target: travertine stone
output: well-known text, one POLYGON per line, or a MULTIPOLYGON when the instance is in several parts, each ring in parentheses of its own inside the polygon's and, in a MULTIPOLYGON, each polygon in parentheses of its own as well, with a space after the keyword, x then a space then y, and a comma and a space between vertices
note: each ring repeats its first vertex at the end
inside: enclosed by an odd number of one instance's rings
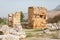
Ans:
POLYGON ((6 25, 2 26, 2 28, 0 30, 1 31, 5 34, 1 35, 0 34, 0 39, 5 40, 16 40, 25 39, 26 37, 26 35, 24 31, 23 30, 21 24, 20 26, 16 26, 12 28, 10 28, 6 25))
POLYGON ((11 35, 12 34, 9 34, 5 35, 0 35, 0 39, 3 40, 19 40, 19 36, 11 35))
POLYGON ((9 34, 9 30, 10 30, 8 26, 7 25, 3 25, 1 29, 0 30, 1 31, 6 35, 9 34))
POLYGON ((11 27, 15 26, 16 25, 20 25, 20 12, 16 12, 15 14, 8 14, 8 26, 11 27))
POLYGON ((29 27, 39 29, 43 29, 47 27, 46 25, 47 15, 47 9, 43 7, 29 7, 28 10, 28 23, 29 27))
POLYGON ((20 24, 20 12, 16 12, 13 17, 13 26, 17 25, 18 27, 20 24))
POLYGON ((13 26, 13 14, 8 14, 8 26, 11 27, 13 26))
POLYGON ((10 30, 10 34, 18 36, 21 38, 25 38, 26 36, 25 32, 23 30, 21 24, 20 26, 16 26, 10 30))

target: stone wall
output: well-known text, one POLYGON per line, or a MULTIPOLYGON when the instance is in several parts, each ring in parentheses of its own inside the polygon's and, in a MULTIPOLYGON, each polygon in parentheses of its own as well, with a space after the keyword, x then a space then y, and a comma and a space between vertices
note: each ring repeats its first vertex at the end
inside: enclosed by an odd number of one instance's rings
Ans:
POLYGON ((13 14, 8 14, 8 26, 11 27, 13 26, 13 14))
POLYGON ((13 26, 16 26, 14 25, 19 26, 20 24, 20 12, 16 12, 13 17, 13 26))
POLYGON ((18 25, 16 26, 20 25, 20 12, 16 12, 15 14, 8 14, 8 26, 12 27, 18 25))
POLYGON ((47 16, 47 9, 43 7, 29 7, 28 10, 28 24, 30 28, 42 29, 46 28, 46 24, 47 16))

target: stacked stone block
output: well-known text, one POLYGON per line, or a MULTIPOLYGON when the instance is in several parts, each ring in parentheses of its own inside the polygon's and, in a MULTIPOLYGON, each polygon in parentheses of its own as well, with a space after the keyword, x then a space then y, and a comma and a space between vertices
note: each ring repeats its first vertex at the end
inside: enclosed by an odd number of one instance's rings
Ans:
POLYGON ((43 29, 47 27, 46 25, 47 15, 47 9, 43 7, 29 7, 28 10, 28 24, 30 28, 39 29, 43 29))
POLYGON ((15 14, 8 14, 8 25, 9 27, 18 26, 20 25, 20 12, 16 12, 15 14))

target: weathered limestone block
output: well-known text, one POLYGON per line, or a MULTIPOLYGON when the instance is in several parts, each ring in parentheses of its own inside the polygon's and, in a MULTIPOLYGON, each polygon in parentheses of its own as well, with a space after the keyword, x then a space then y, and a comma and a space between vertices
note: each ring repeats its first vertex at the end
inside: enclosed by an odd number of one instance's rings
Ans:
POLYGON ((34 28, 38 28, 36 29, 40 28, 42 29, 46 27, 47 27, 46 24, 45 20, 40 18, 39 19, 37 18, 35 19, 33 24, 34 28))
POLYGON ((24 31, 22 30, 22 26, 16 26, 12 28, 10 28, 6 25, 5 25, 3 26, 2 26, 1 30, 4 34, 5 35, 0 35, 0 39, 5 40, 16 40, 25 39, 26 37, 26 35, 24 31))
POLYGON ((35 28, 38 29, 43 29, 47 27, 46 25, 47 15, 47 9, 46 9, 43 7, 29 7, 28 10, 28 23, 29 27, 35 28))
POLYGON ((12 34, 9 34, 5 35, 0 35, 0 39, 3 40, 19 40, 19 36, 11 35, 12 34))
POLYGON ((22 30, 22 26, 15 26, 15 28, 13 28, 10 30, 10 34, 18 36, 21 38, 26 38, 26 35, 24 31, 22 30))
POLYGON ((57 24, 55 23, 51 24, 53 23, 48 23, 47 25, 48 27, 47 28, 51 30, 57 30, 58 28, 57 24))
POLYGON ((9 30, 10 30, 8 26, 7 25, 3 25, 1 29, 0 30, 1 31, 5 34, 7 34, 5 35, 9 34, 9 30))
POLYGON ((22 31, 23 29, 21 25, 17 26, 19 25, 16 25, 13 27, 15 30, 22 31))
POLYGON ((8 14, 8 26, 11 27, 13 26, 13 20, 12 22, 13 18, 13 14, 8 14))
POLYGON ((20 25, 20 12, 16 12, 13 16, 13 26, 18 25, 20 25))
POLYGON ((15 14, 8 14, 8 26, 11 27, 15 26, 16 25, 20 25, 20 12, 16 12, 15 14))

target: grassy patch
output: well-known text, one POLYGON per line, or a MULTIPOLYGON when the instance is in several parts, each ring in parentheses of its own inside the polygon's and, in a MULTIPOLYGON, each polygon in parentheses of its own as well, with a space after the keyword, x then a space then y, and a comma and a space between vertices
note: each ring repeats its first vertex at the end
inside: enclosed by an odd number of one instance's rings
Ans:
POLYGON ((32 31, 34 32, 38 32, 43 30, 37 29, 35 30, 32 31))
POLYGON ((25 37, 31 37, 34 36, 30 33, 26 33, 27 36, 25 37))
POLYGON ((57 34, 51 34, 51 36, 50 34, 51 38, 56 39, 58 38, 57 34))

